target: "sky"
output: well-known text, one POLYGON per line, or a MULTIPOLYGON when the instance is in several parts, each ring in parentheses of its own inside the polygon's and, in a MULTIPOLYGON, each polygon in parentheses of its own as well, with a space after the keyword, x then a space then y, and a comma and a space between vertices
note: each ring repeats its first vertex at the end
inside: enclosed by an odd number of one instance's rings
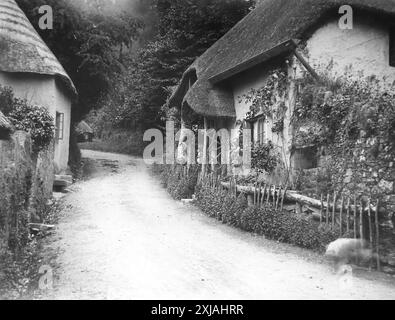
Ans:
POLYGON ((154 12, 151 9, 149 5, 149 1, 145 0, 70 0, 71 3, 79 9, 82 10, 95 11, 99 9, 103 14, 110 15, 117 15, 121 13, 128 13, 133 16, 140 18, 144 22, 145 26, 144 32, 142 33, 141 38, 142 43, 146 42, 146 41, 151 39, 155 33, 156 20, 154 12))
POLYGON ((84 10, 96 10, 100 8, 102 12, 110 15, 115 14, 122 12, 130 12, 133 14, 140 15, 142 10, 144 12, 144 0, 70 0, 75 6, 84 10))

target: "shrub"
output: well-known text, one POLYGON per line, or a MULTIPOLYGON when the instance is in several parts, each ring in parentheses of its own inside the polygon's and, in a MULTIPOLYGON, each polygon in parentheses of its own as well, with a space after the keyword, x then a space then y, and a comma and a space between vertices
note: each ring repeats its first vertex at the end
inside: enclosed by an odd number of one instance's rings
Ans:
POLYGON ((13 110, 10 113, 8 117, 17 130, 22 130, 30 133, 33 143, 34 151, 38 152, 39 151, 50 145, 54 136, 54 119, 45 108, 41 107, 28 105, 25 101, 20 100, 16 100, 13 110))
POLYGON ((15 251, 19 250, 25 247, 29 241, 30 234, 28 226, 29 220, 29 213, 25 210, 21 210, 15 214, 17 221, 16 225, 11 227, 8 246, 9 245, 10 250, 15 251))
POLYGON ((237 198, 232 204, 232 206, 228 212, 228 213, 224 215, 224 222, 232 226, 233 226, 237 227, 241 217, 242 212, 248 207, 247 201, 245 196, 244 194, 240 194, 237 198))
POLYGON ((199 169, 199 166, 191 166, 188 175, 184 173, 184 166, 178 166, 162 165, 154 164, 151 168, 151 172, 155 175, 159 177, 162 184, 167 190, 173 198, 177 200, 186 199, 190 199, 195 192, 195 187, 196 187, 199 169))
POLYGON ((214 217, 223 222, 224 213, 229 210, 232 205, 234 201, 233 197, 225 194, 223 190, 218 190, 214 191, 214 189, 208 186, 200 186, 197 190, 197 201, 199 206, 203 212, 212 217, 214 217), (221 196, 213 197, 213 193, 221 196))
POLYGON ((100 136, 100 140, 94 140, 93 142, 81 143, 79 145, 81 149, 118 153, 138 156, 142 156, 145 146, 143 140, 143 134, 142 132, 117 129, 110 132, 104 133, 100 136))
POLYGON ((42 107, 29 105, 26 101, 15 98, 11 89, 2 87, 0 85, 0 109, 8 118, 17 130, 22 130, 30 133, 33 144, 33 149, 36 153, 49 146, 54 136, 54 119, 45 108, 42 107))
POLYGON ((248 232, 252 232, 264 236, 268 239, 292 244, 297 246, 322 252, 329 243, 337 239, 339 232, 336 230, 334 231, 321 227, 316 223, 285 212, 278 211, 270 205, 266 205, 260 208, 254 206, 248 207, 246 199, 244 195, 240 194, 237 198, 226 191, 212 188, 207 185, 203 185, 196 188, 197 204, 209 217, 214 217, 223 222, 241 229, 248 232))
POLYGON ((177 166, 176 167, 155 164, 151 167, 151 171, 154 175, 159 176, 163 185, 175 199, 190 198, 194 192, 196 196, 196 204, 205 214, 231 226, 236 227, 248 232, 252 232, 272 240, 288 243, 304 248, 322 252, 329 243, 337 239, 339 234, 338 230, 331 230, 321 227, 316 223, 285 212, 281 212, 270 205, 266 205, 261 208, 253 206, 248 207, 246 198, 244 194, 240 194, 236 196, 221 188, 213 187, 206 183, 196 185, 197 179, 198 167, 191 170, 195 174, 191 174, 187 177, 182 174, 181 167, 177 166))
POLYGON ((278 155, 274 151, 274 145, 270 140, 267 144, 263 143, 255 143, 252 148, 251 153, 251 165, 253 169, 260 173, 268 172, 269 173, 275 169, 278 164, 278 155))

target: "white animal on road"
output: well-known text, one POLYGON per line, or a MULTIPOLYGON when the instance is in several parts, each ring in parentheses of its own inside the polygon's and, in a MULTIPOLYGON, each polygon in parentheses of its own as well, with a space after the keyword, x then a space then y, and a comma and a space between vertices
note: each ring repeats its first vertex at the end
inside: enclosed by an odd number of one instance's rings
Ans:
POLYGON ((340 266, 352 263, 355 263, 358 258, 365 261, 372 258, 372 251, 369 247, 367 241, 360 239, 345 239, 341 238, 329 244, 326 251, 325 256, 334 262, 335 270, 338 270, 340 266))

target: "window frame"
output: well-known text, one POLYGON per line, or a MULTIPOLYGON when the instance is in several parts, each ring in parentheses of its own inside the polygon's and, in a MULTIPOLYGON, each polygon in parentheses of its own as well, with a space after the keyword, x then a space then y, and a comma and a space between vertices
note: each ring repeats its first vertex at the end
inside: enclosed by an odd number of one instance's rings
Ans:
POLYGON ((64 138, 64 113, 56 112, 56 121, 55 134, 56 140, 63 140, 64 138))
POLYGON ((265 143, 266 133, 265 127, 266 119, 264 116, 262 116, 255 118, 253 124, 254 128, 254 143, 262 144, 265 143))

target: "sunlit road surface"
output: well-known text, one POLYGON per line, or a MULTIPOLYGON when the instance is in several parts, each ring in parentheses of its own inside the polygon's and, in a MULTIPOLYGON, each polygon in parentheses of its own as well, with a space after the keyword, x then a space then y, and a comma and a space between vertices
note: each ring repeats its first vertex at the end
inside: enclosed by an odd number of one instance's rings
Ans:
POLYGON ((395 299, 395 289, 393 277, 368 273, 355 277, 340 278, 333 274, 330 266, 318 254, 274 242, 231 228, 203 215, 198 209, 173 200, 160 185, 156 178, 152 177, 141 160, 123 155, 84 151, 82 156, 97 160, 96 171, 92 178, 78 183, 72 187, 72 192, 66 196, 59 224, 54 235, 46 240, 43 263, 48 263, 54 270, 54 288, 40 298, 49 299, 248 299, 395 299))

